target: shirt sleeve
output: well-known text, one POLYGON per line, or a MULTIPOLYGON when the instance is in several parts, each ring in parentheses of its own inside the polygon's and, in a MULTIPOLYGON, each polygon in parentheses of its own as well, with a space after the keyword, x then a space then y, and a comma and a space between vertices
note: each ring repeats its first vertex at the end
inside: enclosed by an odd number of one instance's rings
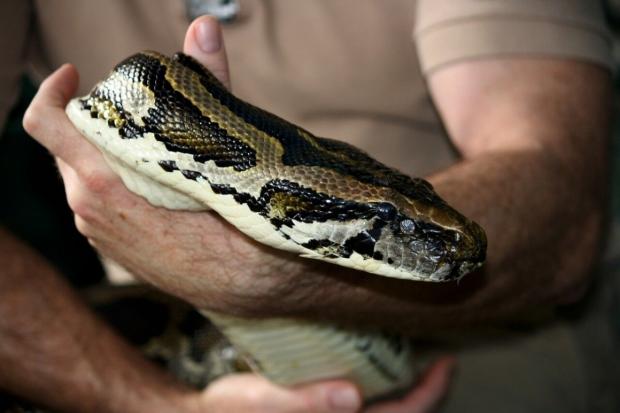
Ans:
POLYGON ((595 0, 418 0, 414 36, 422 69, 427 74, 439 67, 463 60, 505 55, 516 55, 543 56, 578 59, 610 67, 612 60, 612 43, 610 34, 606 27, 602 4, 595 0))
POLYGON ((20 79, 24 71, 27 49, 27 42, 30 20, 31 1, 19 0, 2 0, 0 4, 0 43, 2 54, 0 61, 0 134, 4 129, 6 119, 20 91, 20 79))

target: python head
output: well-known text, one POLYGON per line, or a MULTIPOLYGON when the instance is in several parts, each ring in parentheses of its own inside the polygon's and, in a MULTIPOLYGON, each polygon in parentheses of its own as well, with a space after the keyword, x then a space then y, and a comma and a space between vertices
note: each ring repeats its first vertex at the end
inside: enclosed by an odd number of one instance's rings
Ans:
POLYGON ((413 207, 398 208, 389 203, 378 203, 376 209, 375 228, 381 228, 381 235, 375 243, 375 254, 387 267, 382 270, 395 275, 400 272, 399 278, 406 278, 423 281, 446 281, 457 280, 483 265, 486 255, 487 240, 484 230, 476 223, 468 219, 436 197, 432 206, 420 204, 413 207))
MULTIPOLYGON (((410 181, 406 188, 415 189, 415 199, 391 188, 378 188, 381 201, 359 200, 355 201, 329 196, 280 181, 277 186, 286 196, 273 195, 266 203, 271 206, 270 220, 286 239, 304 248, 302 256, 319 259, 371 273, 391 277, 411 280, 439 282, 459 279, 482 265, 486 254, 486 235, 481 227, 452 208, 437 196, 428 182, 419 179, 406 178, 410 181)), ((271 194, 278 193, 270 190, 271 194)))

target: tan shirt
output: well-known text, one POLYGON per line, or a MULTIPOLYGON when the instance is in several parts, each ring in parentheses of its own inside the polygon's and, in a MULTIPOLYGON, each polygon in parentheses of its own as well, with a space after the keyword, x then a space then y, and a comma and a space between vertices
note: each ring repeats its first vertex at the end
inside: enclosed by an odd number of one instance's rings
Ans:
MULTIPOLYGON (((442 66, 465 59, 514 54, 576 58, 604 65, 610 63, 610 41, 604 26, 601 4, 594 0, 322 0, 303 1, 282 0, 240 0, 240 11, 237 19, 223 27, 230 60, 234 92, 241 97, 300 125, 319 135, 346 140, 361 147, 379 159, 410 174, 423 175, 448 165, 458 158, 443 130, 426 88, 424 75, 442 66)), ((0 125, 14 99, 19 75, 28 66, 40 80, 63 62, 74 62, 81 74, 80 92, 84 93, 124 57, 142 49, 154 49, 167 53, 179 51, 188 22, 184 0, 34 0, 32 11, 25 0, 4 0, 0 6, 0 31, 5 59, 0 65, 0 125)))

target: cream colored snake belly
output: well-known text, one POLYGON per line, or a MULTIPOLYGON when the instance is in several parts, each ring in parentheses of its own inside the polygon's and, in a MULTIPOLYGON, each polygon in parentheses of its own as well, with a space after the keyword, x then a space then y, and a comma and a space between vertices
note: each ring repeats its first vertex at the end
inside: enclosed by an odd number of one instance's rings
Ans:
MULTIPOLYGON (((487 242, 483 229, 443 202, 425 180, 408 177, 382 164, 350 145, 317 136, 235 97, 206 69, 187 55, 177 54, 172 59, 154 52, 142 52, 124 60, 86 96, 71 100, 66 113, 85 137, 98 147, 129 189, 159 207, 197 211, 212 209, 233 225, 258 242, 309 258, 314 258, 374 274, 408 280, 443 282, 458 279, 484 263, 487 242)), ((408 338, 374 331, 344 329, 333 324, 287 319, 249 320, 203 311, 221 329, 255 369, 277 383, 289 385, 325 378, 339 377, 354 380, 369 400, 409 386, 413 379, 413 366, 408 338)))

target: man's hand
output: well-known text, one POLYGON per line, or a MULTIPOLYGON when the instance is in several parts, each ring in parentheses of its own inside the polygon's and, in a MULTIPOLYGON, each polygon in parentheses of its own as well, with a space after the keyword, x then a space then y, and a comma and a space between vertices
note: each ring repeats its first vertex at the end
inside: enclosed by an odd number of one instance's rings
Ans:
MULTIPOLYGON (((260 245, 242 234, 213 213, 176 212, 154 207, 140 197, 130 193, 107 165, 99 151, 82 137, 74 128, 64 113, 64 108, 77 89, 78 77, 75 67, 64 65, 43 82, 24 118, 24 128, 56 156, 65 185, 68 202, 75 215, 76 226, 103 255, 116 260, 137 276, 202 308, 231 311, 252 300, 252 295, 278 297, 279 290, 276 285, 287 285, 284 275, 299 272, 303 264, 289 255, 260 245)), ((229 85, 226 55, 219 26, 213 18, 203 17, 189 27, 183 51, 193 56, 210 69, 224 84, 229 85)))
POLYGON ((341 413, 347 412, 380 413, 430 413, 435 411, 448 391, 455 361, 449 357, 444 357, 431 365, 422 376, 416 386, 400 400, 381 402, 360 410, 361 400, 358 392, 351 384, 341 381, 321 382, 298 387, 294 389, 288 389, 274 385, 262 377, 249 374, 228 376, 214 382, 205 390, 202 399, 206 411, 217 413, 341 413))
MULTIPOLYGON (((278 285, 286 285, 285 274, 299 274, 314 265, 260 245, 250 240, 214 214, 171 211, 153 207, 141 198, 129 192, 107 165, 98 150, 86 141, 73 127, 64 113, 64 107, 77 88, 78 74, 72 66, 66 64, 49 77, 41 86, 24 119, 25 129, 56 156, 65 185, 68 202, 74 212, 77 227, 101 253, 114 259, 145 280, 198 306, 230 311, 246 304, 254 298, 263 300, 266 294, 279 295, 278 285), (244 259, 228 260, 231 255, 244 259)), ((362 403, 359 393, 351 383, 340 381, 321 382, 289 389, 276 386, 255 375, 234 375, 215 382, 202 393, 187 398, 197 411, 246 412, 293 413, 358 412, 362 403)), ((401 400, 376 404, 364 411, 371 413, 400 413, 431 412, 447 392, 454 360, 445 358, 433 364, 410 393, 401 400)), ((219 27, 213 18, 203 17, 195 21, 187 31, 184 50, 209 68, 224 84, 229 85, 226 56, 219 27)))
MULTIPOLYGON (((273 385, 263 378, 249 374, 227 376, 213 383, 202 392, 189 389, 149 362, 93 315, 53 268, 33 251, 0 228, 0 256, 4 260, 0 276, 0 389, 56 411, 116 413, 166 412, 185 413, 220 412, 267 413, 357 413, 361 405, 361 396, 353 384, 340 380, 324 381, 288 389, 273 385)), ((444 357, 431 366, 408 396, 400 402, 388 402, 369 408, 370 413, 430 412, 447 391, 453 360, 444 357)))

